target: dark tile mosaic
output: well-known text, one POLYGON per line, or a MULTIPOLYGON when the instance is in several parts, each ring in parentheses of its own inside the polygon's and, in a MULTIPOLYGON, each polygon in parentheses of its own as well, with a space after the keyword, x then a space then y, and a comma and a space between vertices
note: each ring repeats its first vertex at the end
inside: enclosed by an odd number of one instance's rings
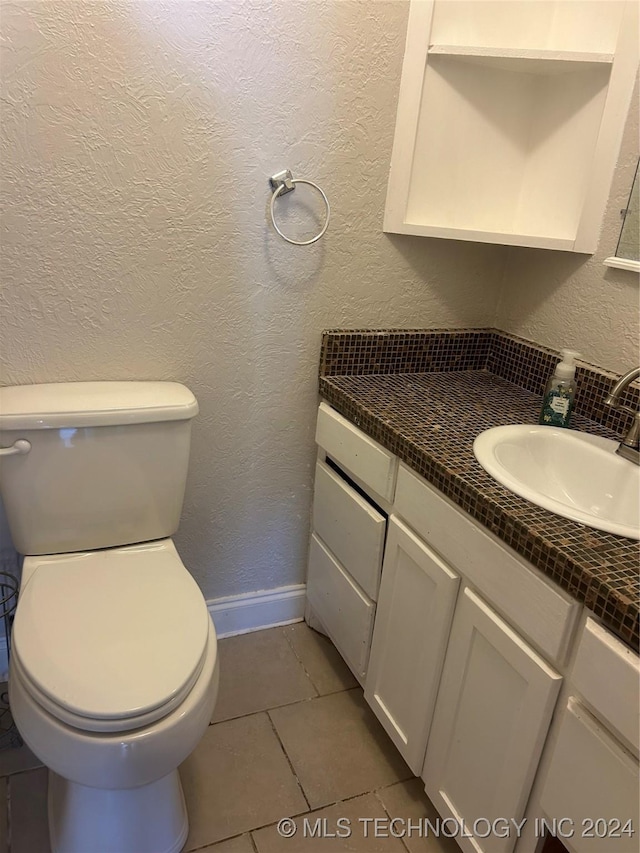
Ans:
MULTIPOLYGON (((559 353, 512 335, 493 330, 486 369, 540 396, 560 357, 559 353)), ((578 360, 576 374, 576 392, 574 412, 608 427, 621 434, 629 428, 632 416, 628 413, 614 410, 603 405, 610 388, 619 377, 617 374, 605 371, 590 363, 578 360)), ((640 400, 640 386, 636 383, 625 392, 621 399, 621 403, 637 410, 640 400)))
POLYGON ((320 368, 320 376, 352 374, 356 375, 410 373, 480 369, 487 364, 493 331, 461 329, 442 331, 399 330, 377 331, 372 330, 328 331, 323 334, 320 368))
MULTIPOLYGON (((481 431, 500 424, 537 422, 542 387, 557 359, 557 353, 491 330, 360 332, 327 332, 324 336, 320 383, 320 395, 361 429, 389 449, 442 492, 594 612, 615 633, 637 651, 639 645, 640 547, 637 542, 601 532, 562 518, 516 496, 492 479, 478 464, 472 450, 473 439, 481 431), (355 343, 358 336, 386 369, 380 373, 370 372, 355 343), (429 353, 429 365, 440 365, 451 352, 458 361, 453 370, 438 366, 415 370, 412 365, 426 363, 424 353, 429 353), (471 362, 473 367, 460 368, 458 364, 471 362), (347 366, 359 372, 349 376, 347 366)), ((616 439, 616 432, 583 413, 593 414, 599 392, 608 389, 615 376, 585 365, 580 390, 591 399, 575 410, 572 427, 616 439)), ((637 388, 626 397, 629 405, 637 405, 637 388)))
MULTIPOLYGON (((328 330, 323 333, 320 361, 320 376, 420 373, 444 371, 486 370, 503 378, 541 396, 546 383, 560 357, 558 352, 495 329, 409 330, 362 330, 328 330)), ((631 424, 631 415, 622 411, 615 411, 603 405, 607 392, 619 376, 583 361, 577 361, 575 412, 623 434, 631 424)), ((621 398, 621 404, 637 410, 640 400, 640 384, 634 383, 621 398)))

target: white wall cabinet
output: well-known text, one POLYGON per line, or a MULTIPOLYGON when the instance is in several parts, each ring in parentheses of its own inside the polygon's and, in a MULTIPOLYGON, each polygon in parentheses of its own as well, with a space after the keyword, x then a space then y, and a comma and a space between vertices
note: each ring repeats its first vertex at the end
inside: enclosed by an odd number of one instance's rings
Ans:
MULTIPOLYGON (((472 591, 465 589, 457 607, 426 755, 423 774, 427 793, 442 816, 464 820, 469 827, 477 819, 522 818, 545 739, 562 678, 472 591)), ((488 853, 506 853, 515 845, 515 835, 503 838, 493 834, 485 839, 457 839, 463 849, 488 853)))
POLYGON ((411 4, 383 229, 389 232, 565 250, 588 253, 595 251, 638 67, 638 3, 613 0, 511 0, 502 3, 485 0, 412 0, 411 4))
POLYGON ((390 520, 377 613, 365 690, 365 697, 409 766, 417 776, 421 773, 460 578, 404 524, 392 516, 390 520))

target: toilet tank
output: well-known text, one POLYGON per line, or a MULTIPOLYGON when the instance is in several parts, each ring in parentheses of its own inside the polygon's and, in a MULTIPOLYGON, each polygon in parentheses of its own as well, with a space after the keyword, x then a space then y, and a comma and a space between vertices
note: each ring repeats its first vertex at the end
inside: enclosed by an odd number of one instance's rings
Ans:
POLYGON ((198 404, 191 391, 181 384, 170 382, 80 382, 0 387, 0 448, 8 448, 21 439, 31 443, 26 454, 0 454, 0 491, 16 550, 25 555, 54 554, 111 547, 170 537, 178 527, 183 501, 189 457, 191 420, 198 412, 198 404))

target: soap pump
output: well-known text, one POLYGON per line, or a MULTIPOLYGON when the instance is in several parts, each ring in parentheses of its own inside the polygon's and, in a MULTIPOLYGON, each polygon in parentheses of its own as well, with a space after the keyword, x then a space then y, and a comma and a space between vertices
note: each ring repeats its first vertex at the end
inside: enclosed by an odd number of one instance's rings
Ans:
POLYGON ((576 388, 575 383, 575 373, 576 369, 575 360, 580 356, 580 352, 562 349, 562 360, 556 365, 554 373, 547 383, 545 389, 539 423, 559 427, 568 427, 571 416, 576 388))

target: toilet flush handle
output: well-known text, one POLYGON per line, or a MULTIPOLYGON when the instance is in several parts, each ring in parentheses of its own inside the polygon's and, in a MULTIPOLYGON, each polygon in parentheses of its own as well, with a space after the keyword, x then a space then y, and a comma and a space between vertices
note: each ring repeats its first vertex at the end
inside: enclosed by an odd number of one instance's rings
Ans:
POLYGON ((28 453, 31 449, 31 444, 28 440, 20 439, 15 441, 12 446, 4 448, 0 448, 0 456, 4 456, 24 454, 28 453))

